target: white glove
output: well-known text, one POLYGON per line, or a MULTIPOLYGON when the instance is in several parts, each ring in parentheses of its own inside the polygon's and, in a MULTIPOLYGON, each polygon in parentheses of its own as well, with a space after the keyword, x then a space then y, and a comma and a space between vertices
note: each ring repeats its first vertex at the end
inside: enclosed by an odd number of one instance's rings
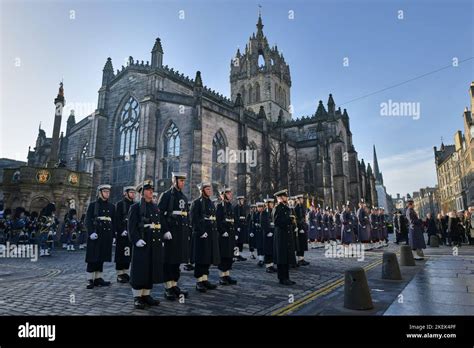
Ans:
POLYGON ((239 238, 237 234, 235 237, 235 240, 239 240, 237 239, 239 238))
POLYGON ((321 230, 321 227, 316 228, 319 230, 321 230))
POLYGON ((169 231, 167 232, 163 235, 163 238, 166 240, 171 240, 172 238, 172 236, 170 232, 169 231))
POLYGON ((136 244, 137 247, 142 247, 146 245, 146 242, 143 240, 141 239, 137 241, 136 244))
POLYGON ((304 233, 305 231, 304 230, 300 230, 299 233, 304 233))
POLYGON ((237 230, 239 233, 241 229, 239 228, 237 228, 237 230))
POLYGON ((128 234, 129 233, 125 230, 124 230, 121 235, 123 237, 127 236, 128 234))
POLYGON ((311 229, 314 229, 314 226, 311 226, 311 229))
POLYGON ((273 235, 273 233, 269 232, 268 234, 267 232, 267 237, 272 237, 273 235))
POLYGON ((48 236, 52 236, 53 234, 52 230, 51 232, 50 230, 48 233, 48 236))
POLYGON ((207 232, 206 232, 199 238, 207 238, 208 236, 207 232))
POLYGON ((95 232, 91 234, 90 237, 91 240, 95 240, 99 238, 98 237, 97 232, 96 234, 95 232))
POLYGON ((250 237, 254 237, 254 234, 252 233, 250 233, 250 237))
POLYGON ((229 234, 226 232, 222 234, 222 237, 229 237, 229 234))

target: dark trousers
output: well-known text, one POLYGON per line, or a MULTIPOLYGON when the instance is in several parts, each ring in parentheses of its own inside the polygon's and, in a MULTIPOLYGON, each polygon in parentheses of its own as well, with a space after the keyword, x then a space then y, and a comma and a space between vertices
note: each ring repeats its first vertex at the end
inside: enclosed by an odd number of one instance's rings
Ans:
POLYGON ((304 251, 296 251, 296 256, 299 256, 304 257, 304 251))
POLYGON ((103 262, 96 262, 92 263, 87 263, 87 269, 86 271, 90 273, 91 272, 103 272, 103 262))
POLYGON ((209 269, 210 265, 209 264, 205 265, 201 264, 196 264, 195 266, 194 273, 194 277, 197 278, 198 278, 204 275, 209 275, 209 269))
POLYGON ((262 249, 258 249, 257 247, 257 255, 259 256, 263 256, 264 254, 264 250, 262 249))
POLYGON ((284 280, 289 279, 289 268, 288 264, 278 264, 277 267, 278 275, 278 279, 280 280, 284 280))
POLYGON ((128 270, 130 266, 130 263, 116 263, 116 265, 115 269, 118 270, 128 270))
POLYGON ((168 264, 166 263, 162 266, 164 267, 163 272, 164 270, 164 282, 170 281, 174 281, 176 282, 179 280, 180 276, 180 264, 168 264))
POLYGON ((273 256, 271 255, 264 255, 264 262, 265 264, 269 264, 273 262, 273 256))
POLYGON ((241 242, 237 243, 236 244, 240 252, 244 251, 243 250, 243 243, 239 243, 241 242))
POLYGON ((218 269, 223 272, 225 272, 232 269, 233 258, 226 258, 222 257, 221 260, 220 264, 218 265, 218 269))

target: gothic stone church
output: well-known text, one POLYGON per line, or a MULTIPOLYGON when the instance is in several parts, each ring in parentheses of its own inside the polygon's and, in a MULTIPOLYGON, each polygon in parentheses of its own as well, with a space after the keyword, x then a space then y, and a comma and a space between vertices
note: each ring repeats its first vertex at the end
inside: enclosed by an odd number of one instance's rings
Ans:
MULTIPOLYGON (((189 179, 185 190, 188 197, 194 198, 198 196, 197 184, 202 181, 212 181, 215 190, 229 185, 236 194, 246 195, 251 201, 263 198, 282 188, 288 188, 291 195, 305 192, 318 203, 339 207, 349 199, 354 204, 361 198, 376 205, 375 179, 370 166, 359 160, 353 145, 347 110, 338 108, 330 94, 325 108, 321 100, 313 116, 291 119, 291 79, 289 66, 276 46, 270 47, 263 30, 262 20, 259 15, 256 32, 251 36, 244 52, 237 51, 230 63, 231 100, 206 87, 199 70, 192 79, 163 64, 164 54, 160 38, 156 40, 151 52, 151 63, 135 61, 131 56, 127 65, 114 72, 111 58, 107 59, 103 71, 102 85, 98 93, 98 105, 95 112, 76 123, 73 112, 68 118, 66 134, 60 139, 59 156, 69 169, 93 173, 93 187, 101 183, 109 183, 113 186, 112 201, 118 200, 124 186, 137 184, 145 178, 154 178, 158 192, 169 188, 172 170, 186 172, 189 179), (246 150, 255 156, 252 162, 241 153, 246 150)), ((46 163, 48 140, 41 129, 36 146, 28 155, 29 164, 37 166, 46 163)))

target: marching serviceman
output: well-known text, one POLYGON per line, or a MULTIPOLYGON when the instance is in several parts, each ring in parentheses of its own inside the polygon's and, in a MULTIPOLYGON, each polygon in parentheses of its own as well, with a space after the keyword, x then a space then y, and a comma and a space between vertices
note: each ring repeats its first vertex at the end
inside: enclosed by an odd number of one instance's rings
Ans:
POLYGON ((359 203, 359 208, 357 211, 358 222, 358 226, 359 234, 358 232, 359 240, 363 246, 364 250, 370 250, 370 238, 369 227, 370 225, 369 218, 366 212, 366 208, 365 204, 364 199, 361 199, 359 203))
POLYGON ((214 204, 211 200, 212 190, 210 182, 204 182, 198 185, 200 192, 200 197, 194 200, 191 207, 191 222, 193 230, 192 238, 193 242, 192 262, 195 264, 194 275, 197 280, 196 286, 196 290, 200 292, 205 292, 208 290, 216 289, 217 285, 213 284, 208 280, 209 268, 211 264, 218 266, 220 262, 219 247, 216 222, 216 212, 214 204))
POLYGON ((311 204, 310 210, 308 213, 308 217, 309 227, 308 236, 310 243, 310 247, 311 249, 315 249, 316 237, 316 211, 315 207, 313 202, 313 204, 311 204))
POLYGON ((341 217, 341 213, 339 207, 337 207, 334 216, 335 232, 336 240, 336 244, 341 243, 341 234, 342 226, 341 217))
POLYGON ((260 213, 260 223, 262 230, 263 240, 264 262, 266 269, 266 273, 274 273, 277 271, 273 264, 274 233, 275 226, 273 221, 273 217, 272 213, 274 205, 274 199, 268 198, 263 200, 267 207, 260 213))
POLYGON ((371 210, 371 214, 369 215, 370 227, 370 234, 372 245, 375 249, 379 247, 378 241, 379 243, 379 232, 377 211, 375 207, 374 206, 371 210))
POLYGON ((289 265, 296 265, 295 252, 295 240, 291 217, 290 218, 291 210, 288 204, 288 193, 286 189, 274 193, 278 201, 272 213, 275 226, 274 243, 274 261, 277 265, 278 278, 281 285, 294 285, 296 282, 289 280, 289 265))
POLYGON ((256 244, 258 261, 258 266, 262 267, 264 264, 264 236, 262 231, 261 220, 260 222, 261 216, 262 211, 263 213, 264 207, 264 202, 256 202, 256 211, 253 215, 253 221, 256 244))
POLYGON ((351 211, 350 207, 350 203, 348 200, 346 204, 344 207, 345 210, 342 214, 342 229, 341 233, 342 237, 342 244, 344 245, 348 245, 354 242, 354 231, 355 225, 351 211))
POLYGON ((115 226, 115 207, 107 200, 109 199, 111 186, 107 184, 98 185, 97 192, 97 200, 89 204, 86 215, 86 225, 88 233, 86 257, 88 280, 87 289, 91 289, 95 286, 109 286, 110 282, 106 281, 102 278, 103 266, 103 262, 111 262, 112 258, 112 244, 115 226))
POLYGON ((186 196, 183 192, 184 187, 187 176, 185 172, 172 172, 172 187, 163 193, 160 198, 158 204, 161 216, 161 220, 164 243, 164 266, 165 298, 169 300, 179 299, 181 296, 188 297, 188 292, 179 288, 178 283, 180 276, 180 264, 188 262, 189 246, 189 230, 188 207, 188 201, 186 196))
POLYGON ((116 239, 115 258, 117 278, 117 282, 122 283, 128 283, 130 279, 128 272, 130 265, 132 248, 128 234, 128 215, 131 205, 134 204, 135 194, 135 187, 131 186, 126 186, 123 190, 123 199, 116 204, 116 211, 115 209, 116 218, 115 239, 116 239))
POLYGON ((426 246, 423 233, 423 228, 421 219, 418 218, 418 215, 414 209, 414 201, 411 198, 407 200, 406 216, 408 221, 409 227, 409 232, 408 236, 409 244, 413 251, 415 260, 422 260, 424 257, 423 250, 426 246))
POLYGON ((219 283, 222 285, 232 285, 237 284, 237 281, 230 276, 230 271, 232 268, 235 244, 235 240, 234 219, 231 201, 232 201, 232 192, 230 188, 224 188, 221 192, 221 201, 217 204, 216 215, 217 225, 219 245, 220 262, 218 266, 220 273, 220 279, 219 283))
POLYGON ((164 278, 163 269, 163 233, 160 222, 160 213, 158 207, 153 201, 153 194, 154 186, 152 180, 148 179, 137 187, 137 190, 142 196, 139 202, 134 204, 130 208, 128 218, 128 227, 127 229, 132 246, 132 251, 130 281, 134 298, 134 305, 136 309, 144 309, 148 306, 157 306, 160 302, 150 295, 153 284, 163 283, 164 278))
POLYGON ((57 226, 54 212, 56 211, 55 203, 48 203, 46 207, 43 208, 40 214, 38 227, 39 229, 39 238, 40 252, 40 256, 50 256, 53 249, 54 243, 54 236, 56 233, 56 226, 57 226))
POLYGON ((319 248, 323 247, 322 240, 323 242, 323 230, 324 226, 323 219, 323 214, 322 214, 320 205, 318 204, 316 211, 315 221, 316 231, 316 239, 315 248, 319 248))
POLYGON ((244 203, 244 196, 237 196, 238 202, 234 208, 234 217, 236 229, 236 239, 238 250, 236 253, 235 257, 237 261, 245 261, 248 260, 240 255, 243 250, 243 244, 248 242, 248 218, 247 207, 244 203))
POLYGON ((385 214, 384 209, 385 208, 381 207, 379 209, 379 223, 381 234, 380 232, 382 246, 388 246, 388 231, 385 219, 385 214))
POLYGON ((308 250, 308 239, 306 219, 306 209, 304 205, 304 196, 301 194, 296 196, 296 205, 294 209, 295 213, 298 232, 297 237, 298 238, 296 254, 297 258, 297 264, 300 266, 306 266, 310 263, 304 260, 304 252, 308 250))

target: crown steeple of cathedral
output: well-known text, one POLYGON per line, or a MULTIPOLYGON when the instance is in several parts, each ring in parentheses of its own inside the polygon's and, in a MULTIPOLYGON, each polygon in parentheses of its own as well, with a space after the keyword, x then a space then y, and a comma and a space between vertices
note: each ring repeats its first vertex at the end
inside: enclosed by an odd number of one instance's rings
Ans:
POLYGON ((382 184, 383 186, 383 177, 381 172, 380 172, 378 163, 375 145, 373 145, 373 164, 374 168, 373 168, 376 181, 377 184, 382 184))
POLYGON ((257 38, 262 38, 264 36, 263 33, 263 28, 264 26, 262 22, 261 14, 259 11, 259 15, 257 25, 256 24, 257 30, 257 38))

